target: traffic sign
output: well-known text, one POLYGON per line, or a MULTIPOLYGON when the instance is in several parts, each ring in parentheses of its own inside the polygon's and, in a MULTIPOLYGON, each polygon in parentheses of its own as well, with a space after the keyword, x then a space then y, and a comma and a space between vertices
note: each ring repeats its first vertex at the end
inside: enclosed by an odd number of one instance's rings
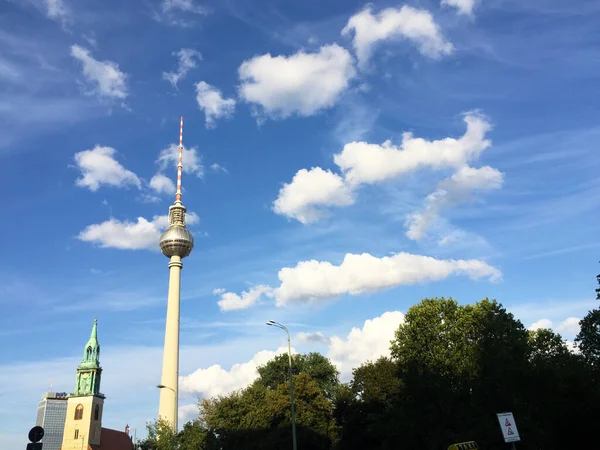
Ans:
POLYGON ((40 426, 34 426, 29 432, 28 436, 30 441, 33 443, 39 442, 43 437, 44 435, 44 429, 40 426))
POLYGON ((504 439, 506 443, 520 441, 520 439, 516 424, 512 412, 505 412, 503 413, 498 413, 497 415, 504 439))
POLYGON ((449 447, 448 446, 448 450, 478 450, 479 448, 476 442, 474 441, 468 441, 470 442, 466 442, 454 444, 449 447))

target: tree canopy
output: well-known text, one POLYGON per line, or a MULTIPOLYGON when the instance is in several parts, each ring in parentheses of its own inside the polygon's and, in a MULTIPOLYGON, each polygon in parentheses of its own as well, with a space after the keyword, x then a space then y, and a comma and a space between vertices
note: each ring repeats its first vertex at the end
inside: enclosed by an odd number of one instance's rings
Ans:
MULTIPOLYGON (((367 362, 353 370, 351 381, 341 382, 336 368, 328 359, 317 353, 293 356, 296 418, 299 449, 345 450, 364 449, 382 450, 403 448, 424 450, 445 449, 453 443, 475 440, 481 449, 506 449, 496 415, 507 410, 514 414, 521 438, 517 448, 524 450, 590 448, 588 443, 597 441, 595 428, 600 412, 600 309, 592 310, 582 321, 576 349, 551 329, 528 330, 497 301, 485 299, 472 305, 462 305, 450 298, 427 298, 410 308, 390 344, 390 356, 367 362)), ((149 450, 167 450, 170 445, 180 450, 277 449, 291 447, 291 425, 288 356, 280 355, 257 369, 257 379, 244 389, 220 397, 199 400, 198 419, 188 423, 175 437, 161 422, 150 423, 148 437, 141 448, 149 450)))

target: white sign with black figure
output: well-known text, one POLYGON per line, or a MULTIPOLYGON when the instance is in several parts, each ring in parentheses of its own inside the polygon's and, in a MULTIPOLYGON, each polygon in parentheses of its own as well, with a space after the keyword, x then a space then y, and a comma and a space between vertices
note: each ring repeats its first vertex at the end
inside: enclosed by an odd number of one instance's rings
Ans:
POLYGON ((506 443, 520 441, 519 435, 513 415, 511 412, 505 412, 503 413, 498 413, 497 415, 504 439, 506 443))

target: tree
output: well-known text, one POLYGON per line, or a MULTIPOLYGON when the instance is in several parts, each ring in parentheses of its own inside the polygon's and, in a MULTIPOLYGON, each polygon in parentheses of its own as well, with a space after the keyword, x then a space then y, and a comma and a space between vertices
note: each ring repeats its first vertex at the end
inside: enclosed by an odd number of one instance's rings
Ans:
MULTIPOLYGON (((317 384, 327 398, 332 399, 339 384, 339 373, 336 368, 329 359, 316 352, 312 352, 305 355, 297 354, 292 356, 292 373, 296 375, 303 373, 307 373, 317 384)), ((262 366, 258 367, 258 371, 260 382, 269 389, 273 389, 282 384, 289 383, 289 360, 287 354, 282 354, 277 356, 262 366)))
MULTIPOLYGON (((596 308, 588 312, 588 313, 579 323, 580 327, 580 331, 576 337, 575 341, 581 352, 590 364, 595 367, 600 369, 600 308, 596 308)), ((596 288, 597 297, 600 301, 600 288, 596 288)), ((600 285, 600 273, 597 277, 598 284, 600 285)))
POLYGON ((339 447, 345 449, 373 449, 396 448, 394 442, 398 441, 398 435, 399 427, 395 420, 396 414, 395 409, 398 403, 403 381, 398 376, 398 365, 388 357, 382 357, 374 362, 370 361, 353 370, 353 379, 350 384, 344 387, 337 399, 334 415, 341 428, 341 433, 339 447))
POLYGON ((173 429, 169 423, 161 418, 152 422, 147 423, 146 426, 148 437, 138 444, 138 448, 141 450, 171 450, 176 448, 175 438, 173 429))
MULTIPOLYGON (((249 387, 225 396, 211 399, 205 399, 200 402, 200 416, 202 425, 215 435, 220 449, 232 449, 263 450, 277 448, 285 448, 291 444, 291 414, 288 378, 279 376, 283 368, 282 360, 279 356, 259 369, 260 377, 249 387)), ((327 389, 331 386, 333 380, 337 381, 337 371, 331 372, 331 363, 325 358, 317 354, 298 355, 294 358, 301 362, 296 367, 308 367, 307 371, 294 376, 297 435, 299 446, 319 450, 328 450, 337 438, 338 428, 333 417, 333 402, 326 397, 323 385, 327 389), (319 382, 311 377, 309 370, 320 377, 319 382)), ((285 361, 287 367, 287 355, 285 361)))

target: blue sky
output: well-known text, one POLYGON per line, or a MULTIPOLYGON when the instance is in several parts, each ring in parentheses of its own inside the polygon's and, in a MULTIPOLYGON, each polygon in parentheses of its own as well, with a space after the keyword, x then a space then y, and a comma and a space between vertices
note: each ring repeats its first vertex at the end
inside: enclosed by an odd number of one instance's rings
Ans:
POLYGON ((353 366, 384 353, 404 311, 426 296, 452 296, 464 304, 495 297, 528 326, 552 326, 571 341, 578 330, 576 322, 592 307, 600 244, 596 228, 600 202, 599 141, 600 7, 597 2, 465 0, 399 2, 240 0, 202 3, 198 0, 103 1, 0 0, 0 194, 5 215, 1 223, 0 316, 0 447, 21 446, 34 421, 37 402, 52 380, 56 391, 72 390, 75 370, 94 318, 98 316, 104 368, 105 426, 123 430, 126 423, 140 431, 156 415, 168 277, 167 259, 158 252, 156 243, 172 200, 179 116, 185 116, 183 198, 196 248, 184 262, 182 288, 180 412, 182 419, 192 417, 195 397, 228 392, 252 380, 255 366, 280 351, 284 336, 263 324, 270 318, 289 325, 296 351, 318 350, 335 360, 346 380, 353 366))

